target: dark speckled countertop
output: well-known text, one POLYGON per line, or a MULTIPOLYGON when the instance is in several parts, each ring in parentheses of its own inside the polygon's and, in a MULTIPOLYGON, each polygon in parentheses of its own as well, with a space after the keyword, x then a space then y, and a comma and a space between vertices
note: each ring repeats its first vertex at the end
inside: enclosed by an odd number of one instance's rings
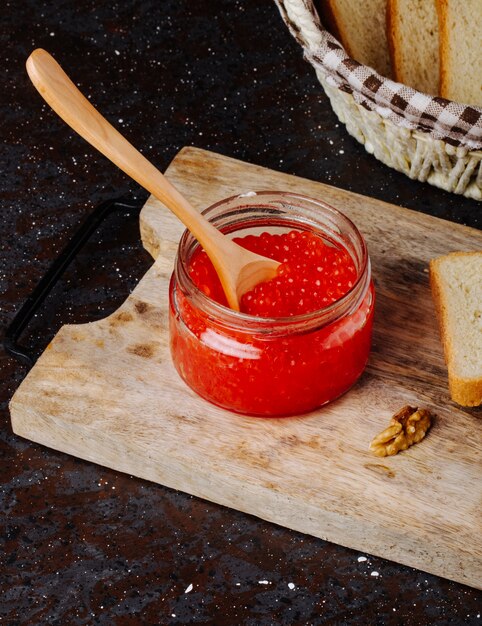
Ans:
MULTIPOLYGON (((270 0, 207 0, 133 0, 122 2, 99 0, 3 0, 0 24, 2 125, 0 288, 0 325, 4 327, 89 211, 103 200, 119 196, 144 198, 144 192, 73 134, 47 108, 27 80, 23 65, 32 48, 43 47, 52 52, 93 101, 145 153, 163 170, 182 146, 194 145, 265 166, 317 180, 479 228, 482 205, 412 181, 375 161, 339 125, 314 75, 270 0)), ((481 624, 482 596, 476 590, 291 531, 156 485, 63 455, 12 435, 7 404, 27 369, 1 353, 1 484, 0 623, 8 625, 215 624, 223 625, 314 624, 481 624)), ((39 354, 61 324, 101 318, 117 308, 151 263, 139 240, 136 211, 127 217, 111 217, 80 255, 33 322, 23 341, 39 354)))

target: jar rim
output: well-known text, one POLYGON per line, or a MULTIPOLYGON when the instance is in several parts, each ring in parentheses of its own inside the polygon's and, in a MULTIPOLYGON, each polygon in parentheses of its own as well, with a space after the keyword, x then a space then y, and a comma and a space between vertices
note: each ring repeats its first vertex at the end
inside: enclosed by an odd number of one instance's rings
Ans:
MULTIPOLYGON (((234 310, 215 301, 198 288, 192 279, 187 269, 188 263, 187 252, 193 247, 200 244, 186 228, 180 239, 175 264, 175 274, 182 287, 187 288, 195 306, 216 319, 238 327, 263 330, 271 330, 275 327, 292 328, 302 327, 330 323, 342 317, 354 308, 364 295, 370 281, 370 263, 366 242, 354 222, 343 213, 324 201, 293 192, 261 190, 242 193, 225 198, 211 205, 201 212, 209 219, 209 214, 223 205, 228 205, 236 201, 240 202, 238 209, 259 209, 268 208, 268 198, 275 200, 291 200, 296 207, 296 201, 313 205, 335 218, 342 221, 354 236, 361 250, 361 259, 357 271, 357 276, 351 288, 339 299, 327 306, 308 313, 281 317, 260 317, 234 310)), ((319 231, 321 226, 314 219, 295 220, 302 224, 309 224, 319 231)), ((283 221, 283 214, 278 212, 277 216, 283 221)))

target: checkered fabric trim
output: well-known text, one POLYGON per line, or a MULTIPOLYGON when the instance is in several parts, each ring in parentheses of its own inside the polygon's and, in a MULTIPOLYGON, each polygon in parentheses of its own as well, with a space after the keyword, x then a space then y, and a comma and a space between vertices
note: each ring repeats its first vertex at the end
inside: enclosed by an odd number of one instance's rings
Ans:
POLYGON ((367 109, 375 112, 399 126, 428 133, 435 139, 440 139, 454 146, 461 146, 474 150, 482 149, 482 109, 478 107, 468 106, 445 99, 424 94, 404 85, 385 78, 369 67, 361 64, 349 57, 345 50, 335 38, 325 30, 321 30, 322 41, 319 47, 312 49, 304 48, 305 57, 316 69, 320 69, 326 76, 329 83, 352 95, 356 102, 367 109))

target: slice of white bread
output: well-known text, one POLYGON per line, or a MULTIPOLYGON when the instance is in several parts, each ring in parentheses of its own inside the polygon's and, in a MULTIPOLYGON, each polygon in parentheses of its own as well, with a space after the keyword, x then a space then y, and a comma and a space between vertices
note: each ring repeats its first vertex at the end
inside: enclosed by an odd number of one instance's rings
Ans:
POLYGON ((326 28, 338 39, 351 57, 359 62, 371 67, 384 76, 391 77, 391 69, 386 31, 386 0, 317 0, 315 5, 318 10, 321 21, 326 28))
POLYGON ((439 30, 436 0, 388 0, 387 11, 387 29, 388 41, 394 77, 397 81, 430 95, 439 95, 439 30))
POLYGON ((437 0, 437 6, 439 18, 440 40, 440 95, 445 98, 471 105, 482 106, 482 0, 437 0))
POLYGON ((463 406, 479 406, 482 402, 482 251, 476 252, 455 252, 430 261, 430 281, 433 298, 437 311, 448 370, 450 395, 454 401, 463 406))

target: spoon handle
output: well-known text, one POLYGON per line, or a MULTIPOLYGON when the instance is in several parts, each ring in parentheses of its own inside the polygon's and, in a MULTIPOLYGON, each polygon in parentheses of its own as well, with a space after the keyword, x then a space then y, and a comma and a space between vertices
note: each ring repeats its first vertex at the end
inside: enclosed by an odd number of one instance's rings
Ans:
POLYGON ((29 57, 26 64, 28 74, 33 84, 50 107, 75 131, 89 143, 173 211, 201 244, 208 254, 215 253, 214 242, 219 242, 221 237, 225 239, 217 229, 209 223, 147 159, 135 148, 101 115, 79 90, 49 53, 42 49, 35 49, 29 57))

